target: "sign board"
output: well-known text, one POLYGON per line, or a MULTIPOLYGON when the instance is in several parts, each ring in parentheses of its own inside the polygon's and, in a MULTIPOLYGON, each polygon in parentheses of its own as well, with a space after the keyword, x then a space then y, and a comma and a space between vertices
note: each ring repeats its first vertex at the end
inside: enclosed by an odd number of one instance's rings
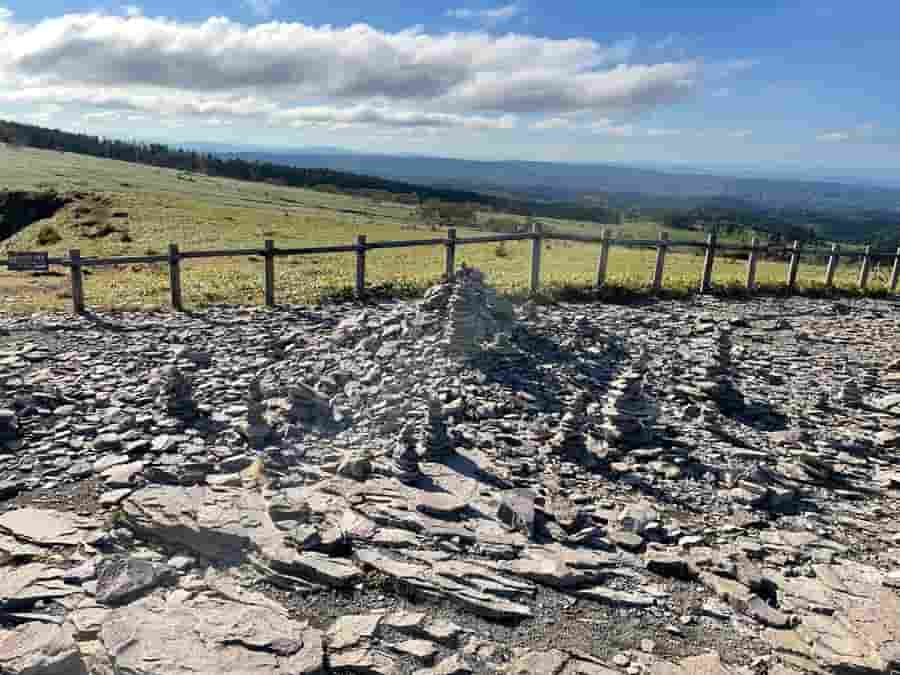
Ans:
POLYGON ((48 271, 49 267, 48 253, 44 252, 21 252, 19 253, 9 253, 8 260, 8 271, 48 271))

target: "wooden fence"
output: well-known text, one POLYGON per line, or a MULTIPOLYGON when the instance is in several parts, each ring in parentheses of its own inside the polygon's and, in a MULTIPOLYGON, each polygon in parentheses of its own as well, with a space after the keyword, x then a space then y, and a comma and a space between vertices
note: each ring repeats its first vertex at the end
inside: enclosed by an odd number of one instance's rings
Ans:
POLYGON ((133 264, 164 263, 168 265, 172 308, 183 310, 181 275, 181 261, 194 259, 256 256, 264 258, 264 296, 266 305, 274 307, 276 300, 276 284, 275 261, 278 257, 353 253, 356 257, 355 295, 362 299, 366 289, 366 253, 372 250, 430 246, 445 246, 445 274, 450 276, 456 268, 456 249, 460 246, 527 240, 532 242, 530 266, 530 290, 533 295, 540 290, 542 249, 544 240, 553 240, 600 244, 600 249, 596 271, 596 287, 602 287, 606 281, 611 246, 656 248, 656 262, 650 282, 653 291, 662 290, 666 256, 670 249, 681 248, 705 251, 699 293, 708 292, 712 287, 714 263, 717 252, 747 253, 746 287, 752 291, 756 286, 756 269, 761 256, 772 253, 789 254, 785 285, 790 293, 796 288, 801 253, 828 255, 824 284, 828 288, 833 286, 836 271, 841 258, 861 258, 857 284, 862 289, 867 288, 874 260, 891 259, 893 264, 889 285, 891 292, 895 292, 900 278, 900 250, 889 252, 875 252, 869 245, 864 251, 843 253, 837 243, 829 249, 804 249, 798 240, 790 246, 762 245, 754 238, 749 246, 718 243, 716 234, 709 234, 706 241, 672 241, 667 232, 662 232, 657 240, 613 239, 608 230, 603 230, 600 236, 546 232, 537 224, 530 233, 498 234, 458 237, 455 229, 449 229, 446 238, 369 242, 365 235, 359 235, 353 244, 298 248, 277 248, 273 240, 266 240, 262 249, 246 249, 199 251, 180 251, 176 244, 170 244, 167 255, 126 256, 107 258, 82 258, 79 249, 70 250, 67 258, 49 258, 49 264, 70 268, 72 305, 77 314, 86 311, 82 273, 85 268, 133 264))

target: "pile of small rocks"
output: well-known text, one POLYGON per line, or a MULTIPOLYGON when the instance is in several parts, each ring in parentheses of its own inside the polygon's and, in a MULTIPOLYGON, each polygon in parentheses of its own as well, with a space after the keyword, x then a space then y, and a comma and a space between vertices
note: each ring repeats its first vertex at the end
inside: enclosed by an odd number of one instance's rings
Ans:
POLYGON ((151 373, 150 385, 152 389, 156 391, 156 404, 172 416, 189 418, 196 414, 196 408, 193 396, 193 384, 190 378, 173 365, 167 365, 151 373))

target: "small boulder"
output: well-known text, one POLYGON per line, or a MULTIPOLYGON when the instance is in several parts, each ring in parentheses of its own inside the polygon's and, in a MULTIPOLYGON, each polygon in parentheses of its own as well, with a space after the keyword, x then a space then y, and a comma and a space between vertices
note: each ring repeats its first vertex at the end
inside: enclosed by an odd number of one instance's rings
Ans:
POLYGON ((174 571, 168 566, 138 559, 121 556, 114 556, 102 560, 97 566, 97 600, 103 604, 112 605, 126 604, 154 588, 173 579, 174 571))

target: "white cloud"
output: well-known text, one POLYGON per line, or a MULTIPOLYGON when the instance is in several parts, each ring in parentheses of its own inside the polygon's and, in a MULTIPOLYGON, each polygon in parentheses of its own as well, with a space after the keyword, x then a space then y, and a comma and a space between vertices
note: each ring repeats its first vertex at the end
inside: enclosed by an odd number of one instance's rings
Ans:
POLYGON ((12 11, 5 7, 0 6, 0 22, 5 22, 10 21, 13 15, 12 11))
POLYGON ((125 15, 129 17, 135 17, 140 16, 144 13, 140 6, 131 4, 127 4, 122 6, 122 10, 125 15))
POLYGON ((751 137, 754 131, 745 129, 744 129, 730 131, 728 135, 732 138, 739 139, 745 139, 751 137))
POLYGON ((509 21, 523 13, 522 7, 516 3, 510 4, 491 9, 481 10, 475 10, 464 8, 451 9, 446 12, 446 16, 462 20, 470 20, 493 24, 509 21))
MULTIPOLYGON (((218 16, 196 23, 140 15, 118 16, 99 13, 68 14, 31 23, 16 22, 9 11, 0 14, 0 103, 78 105, 150 116, 197 116, 220 120, 242 119, 282 125, 348 125, 369 128, 431 130, 436 133, 444 129, 499 130, 515 127, 521 114, 534 115, 533 129, 578 127, 564 116, 573 114, 629 117, 646 110, 664 107, 693 96, 711 71, 740 69, 734 63, 708 66, 694 59, 630 64, 635 40, 606 45, 587 38, 555 39, 519 34, 494 35, 481 31, 430 34, 419 28, 391 33, 363 24, 340 27, 274 21, 250 26, 218 16)), ((600 134, 626 136, 638 133, 632 125, 598 126, 600 134)), ((484 11, 500 19, 522 8, 517 4, 484 11)))

